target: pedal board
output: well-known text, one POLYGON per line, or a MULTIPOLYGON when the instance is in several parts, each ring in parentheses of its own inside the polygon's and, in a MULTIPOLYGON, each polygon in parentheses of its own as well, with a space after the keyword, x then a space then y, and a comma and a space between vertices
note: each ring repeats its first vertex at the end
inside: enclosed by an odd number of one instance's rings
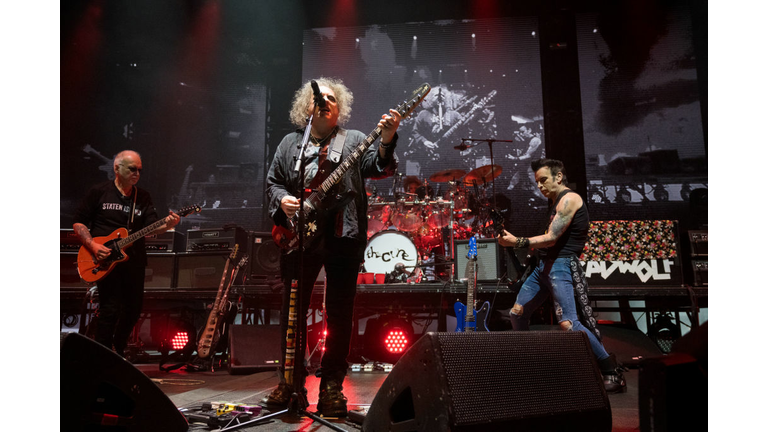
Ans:
POLYGON ((353 409, 348 411, 348 419, 352 422, 362 425, 368 412, 369 407, 359 407, 361 408, 353 409))

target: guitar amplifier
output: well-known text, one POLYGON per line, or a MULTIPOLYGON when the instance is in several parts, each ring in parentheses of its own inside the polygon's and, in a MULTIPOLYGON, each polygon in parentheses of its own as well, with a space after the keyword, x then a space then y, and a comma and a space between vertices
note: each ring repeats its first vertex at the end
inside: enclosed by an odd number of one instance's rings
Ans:
POLYGON ((185 253, 178 253, 176 264, 176 288, 185 290, 188 289, 195 289, 216 290, 219 286, 227 259, 231 253, 228 251, 207 251, 209 252, 185 253))
MULTIPOLYGON (((496 239, 477 239, 477 282, 496 282, 503 277, 505 272, 502 263, 502 255, 496 239)), ((469 240, 455 240, 455 246, 456 268, 456 279, 466 278, 465 271, 468 259, 467 257, 469 250, 469 240)))
POLYGON ((186 252, 201 252, 230 251, 237 243, 241 252, 247 253, 248 239, 248 235, 246 231, 239 227, 227 229, 222 228, 187 230, 186 252))
POLYGON ((81 243, 78 236, 73 229, 60 229, 60 251, 65 252, 70 251, 77 252, 82 244, 81 243))
POLYGON ((692 260, 693 274, 694 279, 693 286, 697 286, 699 287, 704 286, 708 286, 708 261, 696 260, 692 260))
POLYGON ((688 232, 691 248, 691 256, 695 257, 704 256, 708 255, 708 230, 689 230, 688 232))
POLYGON ((145 236, 145 248, 147 252, 154 253, 171 253, 177 251, 183 251, 186 245, 185 244, 184 234, 177 232, 174 230, 170 230, 165 233, 145 236))

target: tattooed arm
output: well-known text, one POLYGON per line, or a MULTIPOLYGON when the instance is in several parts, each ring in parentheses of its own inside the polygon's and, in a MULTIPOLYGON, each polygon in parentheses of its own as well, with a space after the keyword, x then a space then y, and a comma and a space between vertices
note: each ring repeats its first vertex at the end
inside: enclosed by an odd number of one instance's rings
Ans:
POLYGON ((106 258, 110 253, 110 249, 103 245, 95 242, 93 240, 89 230, 84 224, 78 223, 73 223, 73 230, 78 236, 82 244, 91 251, 93 255, 100 259, 106 258))
MULTIPOLYGON (((559 237, 564 233, 571 223, 576 212, 583 204, 582 198, 577 194, 571 194, 569 193, 561 199, 557 206, 555 215, 550 224, 545 234, 529 238, 529 244, 525 247, 536 248, 545 248, 553 246, 559 237)), ((506 246, 519 247, 517 237, 504 230, 504 234, 498 238, 501 245, 506 246)))

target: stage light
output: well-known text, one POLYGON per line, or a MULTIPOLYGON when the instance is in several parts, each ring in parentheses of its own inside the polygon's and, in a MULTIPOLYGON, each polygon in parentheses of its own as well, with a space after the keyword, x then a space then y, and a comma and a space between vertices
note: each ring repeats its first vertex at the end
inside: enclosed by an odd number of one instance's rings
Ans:
POLYGON ((404 352, 407 347, 409 342, 408 337, 406 333, 400 329, 394 329, 389 331, 384 340, 384 344, 386 349, 389 353, 400 353, 404 352))
POLYGON ((657 345, 664 354, 669 353, 674 342, 681 337, 681 332, 678 326, 673 321, 673 317, 665 313, 663 313, 656 316, 655 321, 648 329, 648 335, 657 345))
POLYGON ((171 338, 170 343, 172 350, 181 350, 188 344, 190 339, 189 334, 185 331, 179 331, 171 338))
POLYGON ((364 338, 364 356, 372 360, 388 363, 395 363, 402 355, 414 343, 414 333, 408 317, 400 317, 396 315, 385 315, 375 318, 371 318, 366 322, 364 338))

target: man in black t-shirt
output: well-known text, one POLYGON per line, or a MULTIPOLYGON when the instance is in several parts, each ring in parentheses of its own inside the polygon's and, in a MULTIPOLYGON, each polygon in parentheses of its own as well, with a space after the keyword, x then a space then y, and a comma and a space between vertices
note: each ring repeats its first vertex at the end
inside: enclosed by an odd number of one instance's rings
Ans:
MULTIPOLYGON (((160 220, 148 191, 136 187, 142 168, 140 154, 126 149, 116 156, 113 165, 116 179, 92 187, 80 204, 75 214, 73 228, 83 245, 98 259, 108 258, 112 250, 92 239, 109 235, 118 228, 124 228, 133 233, 160 220)), ((130 334, 140 315, 143 303, 144 277, 147 260, 143 237, 124 249, 128 259, 116 265, 113 270, 97 282, 99 300, 98 321, 95 340, 123 356, 130 334)), ((181 219, 177 214, 171 212, 165 219, 166 224, 153 233, 161 233, 176 226, 181 219)))
POLYGON ((563 162, 552 159, 541 159, 530 163, 540 192, 549 200, 548 226, 544 234, 529 238, 514 236, 505 230, 498 237, 499 244, 508 247, 539 249, 541 260, 523 284, 510 314, 513 330, 528 330, 531 314, 551 295, 554 301, 554 311, 561 329, 568 331, 581 331, 587 334, 593 352, 601 369, 605 388, 608 393, 626 392, 626 383, 615 357, 605 350, 589 304, 585 278, 579 262, 579 257, 587 240, 589 221, 586 205, 580 195, 566 186, 567 181, 563 162))

